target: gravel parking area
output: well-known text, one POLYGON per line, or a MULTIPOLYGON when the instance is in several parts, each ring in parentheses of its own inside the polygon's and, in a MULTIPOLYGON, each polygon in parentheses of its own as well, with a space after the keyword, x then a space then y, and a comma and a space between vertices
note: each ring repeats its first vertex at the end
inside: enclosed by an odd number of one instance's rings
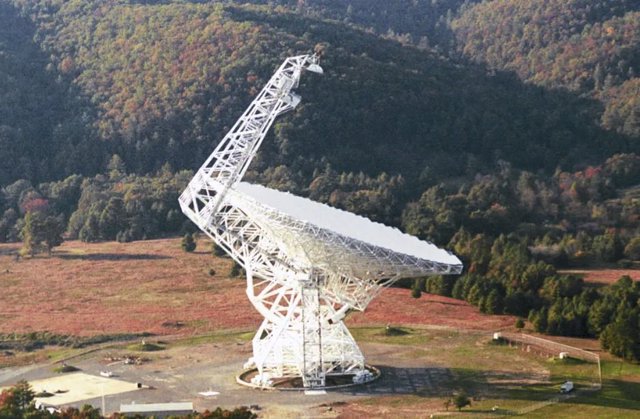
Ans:
POLYGON ((347 402, 376 395, 413 394, 433 386, 432 393, 436 395, 439 381, 449 379, 450 373, 441 367, 424 365, 423 361, 413 359, 403 352, 407 347, 366 342, 362 346, 369 362, 382 368, 383 376, 372 384, 311 395, 301 392, 263 391, 244 387, 237 384, 235 378, 251 353, 250 342, 224 342, 171 348, 155 352, 136 352, 137 356, 149 359, 139 364, 123 361, 132 351, 123 350, 102 350, 68 361, 83 372, 62 375, 53 373, 50 363, 28 368, 5 369, 0 374, 0 386, 11 385, 21 378, 29 381, 39 390, 43 382, 48 392, 63 388, 74 394, 86 394, 84 400, 69 400, 57 404, 78 406, 89 404, 99 407, 102 403, 100 383, 117 382, 123 392, 105 391, 106 413, 117 411, 120 405, 126 403, 152 403, 190 401, 198 411, 220 407, 254 406, 261 417, 331 417, 336 415, 327 406, 334 403, 347 402), (204 397, 198 393, 207 391, 220 392, 215 396, 204 397), (101 371, 108 371, 114 374, 112 378, 99 377, 101 371), (87 384, 92 382, 99 387, 87 389, 87 384), (143 388, 135 391, 136 383, 141 383, 143 388), (76 391, 84 386, 85 392, 76 391))

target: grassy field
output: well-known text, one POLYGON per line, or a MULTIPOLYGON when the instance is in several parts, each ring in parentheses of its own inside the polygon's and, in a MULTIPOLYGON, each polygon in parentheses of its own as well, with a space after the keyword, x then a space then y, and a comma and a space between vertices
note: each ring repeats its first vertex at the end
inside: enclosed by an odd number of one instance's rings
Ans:
POLYGON ((259 316, 251 307, 244 294, 244 280, 227 278, 232 264, 229 259, 212 257, 204 240, 194 254, 180 250, 179 239, 147 241, 123 244, 113 242, 93 244, 66 241, 52 257, 25 258, 18 261, 10 254, 11 245, 2 245, 0 260, 0 284, 4 294, 0 302, 0 332, 16 332, 24 333, 47 330, 54 333, 86 336, 119 333, 189 334, 202 333, 220 328, 247 327, 260 321, 259 316), (211 268, 217 272, 213 277, 208 274, 211 268))
MULTIPOLYGON (((246 299, 244 278, 229 278, 231 259, 212 257, 207 240, 201 240, 195 253, 185 253, 180 248, 179 239, 165 239, 124 244, 112 243, 85 244, 78 242, 65 242, 53 256, 15 260, 16 245, 0 244, 0 333, 27 333, 46 330, 54 334, 90 337, 108 334, 154 334, 145 339, 146 347, 138 337, 133 343, 109 343, 123 350, 163 354, 173 348, 222 343, 249 342, 261 318, 246 299)), ((352 314, 347 321, 357 341, 390 352, 388 365, 380 366, 386 374, 401 374, 410 370, 418 376, 425 370, 443 372, 436 385, 420 387, 409 394, 381 395, 335 408, 344 417, 423 417, 425 412, 473 417, 518 413, 558 396, 559 385, 570 378, 578 384, 576 396, 527 413, 525 417, 640 417, 640 367, 605 356, 602 364, 603 386, 602 391, 588 391, 597 376, 595 365, 581 362, 562 362, 490 342, 491 331, 513 329, 514 317, 484 315, 467 303, 449 298, 425 294, 419 299, 412 299, 408 290, 391 288, 384 291, 365 312, 352 314), (444 403, 454 392, 464 390, 474 399, 471 406, 458 413, 444 408, 444 403)), ((32 352, 0 353, 0 367, 59 360, 87 350, 67 347, 46 347, 32 352)), ((590 350, 599 350, 597 340, 553 338, 567 344, 590 350)), ((587 278, 619 277, 621 270, 586 272, 587 278)), ((639 279, 636 271, 630 271, 634 279, 639 279)))
POLYGON ((424 359, 437 365, 446 366, 453 374, 451 379, 440 384, 440 392, 429 391, 400 397, 391 395, 383 401, 376 397, 345 407, 344 416, 386 416, 385 409, 392 407, 397 415, 406 417, 419 416, 418 412, 432 412, 433 416, 448 415, 468 417, 482 417, 508 415, 520 415, 535 418, 640 418, 640 366, 608 357, 602 362, 603 384, 602 390, 594 391, 593 386, 598 383, 598 370, 596 364, 573 359, 561 360, 524 352, 518 348, 494 344, 486 333, 449 330, 402 328, 405 334, 388 335, 381 327, 354 328, 354 336, 360 342, 375 342, 402 346, 411 351, 410 355, 416 359, 424 359), (472 398, 472 405, 459 412, 452 408, 447 411, 443 405, 452 392, 463 390, 472 398), (574 381, 577 391, 567 398, 559 397, 559 385, 568 380, 574 381), (544 406, 548 401, 558 398, 558 402, 544 406))
MULTIPOLYGON (((603 361, 604 386, 602 391, 591 391, 593 384, 598 382, 597 365, 576 360, 560 360, 524 351, 518 348, 492 342, 490 332, 447 329, 436 327, 393 327, 390 332, 385 326, 353 326, 352 332, 367 356, 384 373, 381 385, 386 386, 385 380, 397 380, 413 386, 411 391, 374 392, 376 396, 347 402, 338 402, 332 406, 332 411, 339 417, 422 417, 446 415, 473 417, 516 415, 531 408, 539 408, 520 416, 531 417, 634 418, 640 414, 638 391, 640 379, 640 366, 613 359, 603 361), (459 412, 452 408, 445 410, 445 401, 462 389, 472 398, 472 405, 459 412), (577 392, 570 398, 542 408, 540 405, 557 398, 560 384, 568 380, 576 382, 577 392), (432 378, 426 385, 421 378, 426 375, 432 378)), ((128 353, 137 352, 141 356, 166 360, 174 358, 179 364, 181 358, 173 354, 175 350, 204 355, 207 347, 214 347, 218 357, 224 357, 224 350, 233 350, 249 342, 253 335, 252 330, 218 331, 199 336, 188 336, 163 340, 162 338, 147 340, 148 344, 161 346, 163 350, 150 352, 143 349, 139 343, 117 345, 114 349, 128 353)), ((395 383, 392 388, 402 388, 403 383, 395 383)))
POLYGON ((627 275, 636 281, 640 281, 640 269, 608 269, 602 268, 600 269, 573 269, 560 271, 561 273, 572 274, 580 276, 583 278, 585 282, 601 285, 609 285, 618 281, 622 276, 627 275))
POLYGON ((555 405, 549 406, 529 414, 528 417, 537 418, 574 418, 578 417, 585 418, 640 418, 640 366, 617 360, 605 360, 602 365, 603 377, 603 385, 601 391, 585 393, 579 393, 576 397, 555 405))
MULTIPOLYGON (((0 244, 0 285, 4 295, 0 302, 0 333, 50 331, 54 333, 87 336, 123 333, 150 333, 164 335, 188 335, 209 333, 222 329, 257 328, 262 318, 245 297, 245 278, 228 278, 232 261, 227 258, 216 258, 211 255, 209 240, 200 239, 195 253, 182 252, 179 239, 163 239, 122 244, 114 242, 90 244, 72 241, 64 243, 50 258, 42 256, 17 260, 13 257, 19 245, 0 244), (208 271, 212 269, 216 272, 212 277, 208 271)), ((388 289, 372 303, 365 313, 357 313, 349 318, 349 324, 426 324, 494 330, 513 326, 515 320, 510 316, 491 316, 482 314, 475 308, 464 302, 445 297, 426 295, 416 301, 405 289, 388 289)))
MULTIPOLYGON (((477 417, 516 415, 533 407, 539 409, 525 413, 522 417, 636 418, 640 413, 640 366, 610 358, 602 362, 603 386, 602 391, 591 391, 591 386, 599 380, 596 364, 573 360, 560 360, 524 351, 519 348, 492 343, 491 332, 448 329, 437 327, 393 327, 390 331, 384 326, 354 326, 351 331, 371 361, 383 371, 383 380, 390 376, 413 385, 412 391, 377 393, 372 397, 333 405, 333 412, 339 417, 419 417, 447 415, 477 417), (567 380, 573 380, 577 387, 576 396, 545 407, 538 406, 558 396, 559 385, 567 380), (461 412, 445 408, 445 401, 462 389, 472 398, 472 404, 461 412), (424 374, 433 378, 427 385, 421 384, 424 374)), ((175 359, 182 366, 182 358, 174 355, 174 351, 188 350, 189 354, 201 353, 206 360, 207 348, 215 348, 217 357, 224 357, 224 350, 237 350, 238 345, 246 345, 254 335, 252 330, 221 330, 201 335, 164 338, 160 336, 144 340, 154 351, 142 346, 142 342, 111 344, 109 350, 165 360, 175 359)), ((42 359, 43 355, 60 357, 77 354, 76 350, 54 352, 49 347, 35 353, 42 359)))

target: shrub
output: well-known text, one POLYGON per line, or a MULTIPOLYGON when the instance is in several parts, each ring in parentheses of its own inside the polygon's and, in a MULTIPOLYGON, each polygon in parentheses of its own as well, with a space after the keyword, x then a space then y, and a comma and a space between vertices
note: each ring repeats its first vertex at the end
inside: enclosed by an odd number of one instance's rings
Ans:
POLYGON ((459 411, 463 408, 467 406, 471 405, 471 402, 466 393, 466 392, 462 391, 453 398, 453 402, 456 407, 459 411))
POLYGON ((214 256, 219 257, 223 257, 227 256, 225 250, 214 242, 213 244, 212 242, 212 252, 214 256))
POLYGON ((164 346, 154 343, 150 343, 143 340, 140 344, 135 344, 128 346, 129 351, 130 350, 139 351, 148 351, 148 352, 164 350, 165 348, 164 346))
POLYGON ((181 244, 182 249, 186 252, 193 252, 196 248, 196 243, 192 234, 187 233, 183 238, 181 244))
POLYGON ((414 298, 420 298, 422 293, 422 289, 423 289, 425 283, 423 278, 417 278, 419 279, 415 279, 412 286, 411 295, 414 298))
POLYGON ((392 327, 394 326, 386 325, 384 334, 387 336, 401 336, 409 334, 410 333, 406 330, 398 327, 392 327))
POLYGON ((230 271, 229 276, 232 277, 237 277, 241 275, 243 270, 241 265, 234 261, 234 262, 230 271))
POLYGON ((80 369, 74 366, 63 363, 63 364, 59 366, 54 368, 53 371, 57 373, 68 373, 73 372, 81 370, 80 369))

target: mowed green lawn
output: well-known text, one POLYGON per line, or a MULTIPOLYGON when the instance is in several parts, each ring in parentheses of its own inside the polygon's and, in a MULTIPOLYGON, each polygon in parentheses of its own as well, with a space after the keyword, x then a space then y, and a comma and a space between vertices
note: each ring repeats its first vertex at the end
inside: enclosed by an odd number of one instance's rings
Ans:
POLYGON ((354 328, 353 335, 359 341, 383 343, 406 347, 406 351, 399 350, 399 362, 404 357, 413 357, 415 362, 447 367, 452 373, 452 377, 439 383, 439 389, 426 390, 421 394, 391 397, 387 400, 375 398, 364 401, 361 409, 353 409, 350 413, 377 415, 376 406, 386 405, 395 409, 397 413, 412 417, 422 408, 431 415, 450 415, 468 417, 480 417, 510 415, 535 418, 640 418, 640 366, 609 357, 602 362, 603 385, 601 390, 594 390, 593 385, 598 383, 598 369, 596 364, 571 359, 560 360, 525 352, 518 348, 492 344, 490 336, 485 333, 462 331, 400 328, 400 333, 385 334, 384 328, 354 328), (447 412, 444 404, 451 393, 463 390, 473 399, 471 405, 458 412, 451 406, 447 412), (576 391, 568 398, 560 397, 559 388, 562 383, 569 380, 576 384, 576 391), (559 402, 543 406, 545 402, 558 398, 559 402))
POLYGON ((527 417, 540 418, 640 418, 640 365, 630 363, 618 360, 606 360, 602 362, 603 386, 601 391, 584 394, 579 393, 576 397, 561 403, 541 409, 528 415, 527 417))

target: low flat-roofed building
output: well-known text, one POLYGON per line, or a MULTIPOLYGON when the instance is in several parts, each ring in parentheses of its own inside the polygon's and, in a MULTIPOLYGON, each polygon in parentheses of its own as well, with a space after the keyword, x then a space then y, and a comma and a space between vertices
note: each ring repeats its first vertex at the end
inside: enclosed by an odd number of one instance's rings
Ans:
POLYGON ((145 404, 143 403, 121 404, 119 413, 128 416, 142 415, 153 416, 158 419, 176 415, 185 415, 193 413, 193 403, 189 402, 173 402, 171 403, 151 403, 145 404))

